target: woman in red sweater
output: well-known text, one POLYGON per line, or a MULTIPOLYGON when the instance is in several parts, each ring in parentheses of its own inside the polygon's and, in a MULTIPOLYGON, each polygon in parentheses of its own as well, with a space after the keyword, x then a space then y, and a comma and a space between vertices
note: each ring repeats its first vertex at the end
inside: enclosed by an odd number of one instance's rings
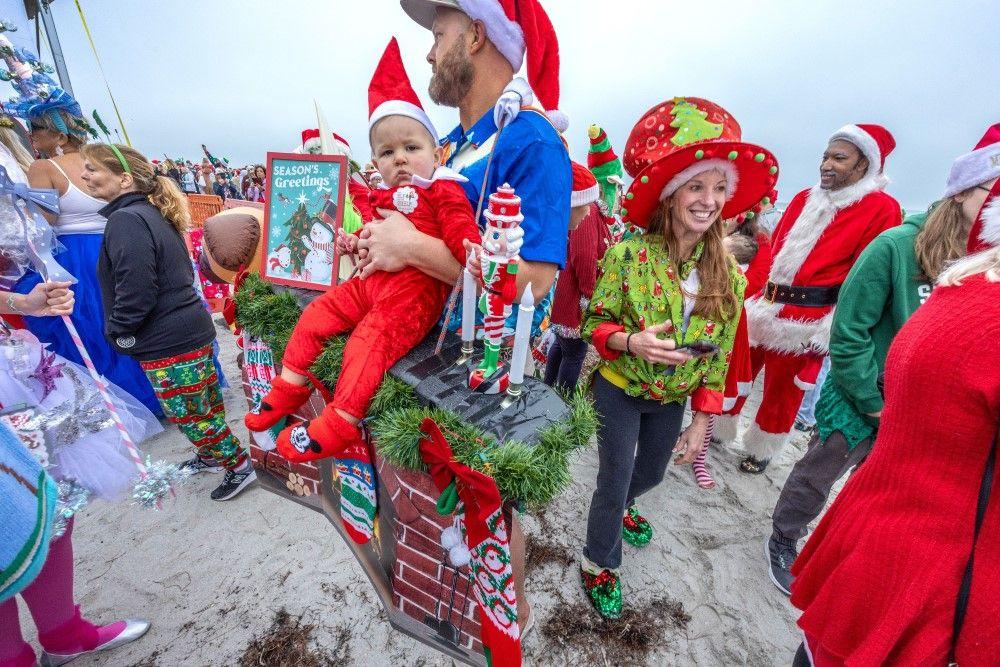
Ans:
POLYGON ((1000 482, 996 463, 1000 417, 1000 196, 1000 185, 995 185, 969 238, 970 255, 941 275, 938 288, 895 337, 886 362, 885 405, 872 454, 844 488, 793 565, 792 603, 804 612, 798 622, 806 637, 796 663, 818 665, 996 665, 1000 654, 1000 633, 996 632, 1000 603, 1000 482))

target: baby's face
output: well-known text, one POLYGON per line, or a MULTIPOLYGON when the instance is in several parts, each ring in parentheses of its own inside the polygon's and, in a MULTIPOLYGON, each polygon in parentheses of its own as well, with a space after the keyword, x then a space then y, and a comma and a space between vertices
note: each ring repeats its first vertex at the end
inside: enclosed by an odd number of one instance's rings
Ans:
POLYGON ((419 122, 409 117, 394 115, 380 120, 371 131, 371 142, 373 153, 373 160, 387 187, 392 188, 410 183, 414 174, 429 180, 440 163, 440 150, 436 145, 427 129, 419 122))

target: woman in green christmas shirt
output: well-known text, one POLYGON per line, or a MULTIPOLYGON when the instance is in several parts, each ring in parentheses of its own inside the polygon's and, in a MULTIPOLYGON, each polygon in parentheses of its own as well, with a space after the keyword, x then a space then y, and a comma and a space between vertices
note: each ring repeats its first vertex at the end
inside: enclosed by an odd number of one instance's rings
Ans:
POLYGON ((610 248, 599 266, 598 280, 582 329, 603 357, 593 384, 594 404, 602 420, 598 430, 599 470, 588 521, 587 540, 581 561, 583 587, 600 615, 613 619, 621 614, 622 599, 619 575, 623 539, 636 546, 645 546, 652 536, 652 527, 638 512, 634 499, 660 484, 672 453, 678 464, 690 464, 701 451, 710 414, 720 414, 727 367, 739 324, 746 281, 735 261, 723 248, 724 218, 731 218, 766 199, 777 179, 777 162, 766 150, 742 142, 739 125, 722 107, 698 98, 676 98, 650 109, 633 128, 625 150, 625 167, 635 180, 626 194, 622 220, 646 229, 646 233, 610 248), (680 434, 685 404, 690 397, 694 416, 691 425, 680 434))

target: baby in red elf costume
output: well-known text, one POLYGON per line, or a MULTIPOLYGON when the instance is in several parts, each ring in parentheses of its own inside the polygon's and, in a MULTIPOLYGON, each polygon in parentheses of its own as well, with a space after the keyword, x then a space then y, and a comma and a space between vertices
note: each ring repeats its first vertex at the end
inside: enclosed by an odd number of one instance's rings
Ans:
MULTIPOLYGON (((349 534, 360 544, 370 539, 375 510, 375 487, 370 455, 358 427, 387 370, 421 341, 440 318, 450 286, 412 267, 394 273, 378 272, 366 278, 355 277, 329 290, 306 307, 292 334, 282 360, 282 372, 260 404, 259 412, 247 415, 244 422, 251 431, 264 431, 303 405, 313 391, 306 374, 332 336, 350 332, 333 400, 317 419, 284 429, 277 438, 277 450, 287 460, 300 462, 336 456, 342 481, 342 518, 349 534)), ((470 205, 459 183, 465 178, 443 166, 436 132, 406 76, 396 38, 391 39, 369 87, 371 148, 382 182, 368 197, 371 210, 395 210, 405 215, 420 232, 441 238, 462 265, 466 259, 464 240, 478 245, 482 240, 470 205)), ((336 241, 341 251, 356 252, 357 238, 340 232, 336 241)))

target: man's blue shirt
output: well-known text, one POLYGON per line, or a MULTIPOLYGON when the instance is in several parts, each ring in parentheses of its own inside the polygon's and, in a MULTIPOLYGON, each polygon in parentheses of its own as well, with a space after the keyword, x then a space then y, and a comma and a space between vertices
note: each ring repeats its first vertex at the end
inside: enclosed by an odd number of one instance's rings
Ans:
MULTIPOLYGON (((488 198, 500 185, 509 184, 521 199, 524 236, 520 257, 526 261, 556 264, 562 270, 566 258, 572 177, 568 152, 558 133, 540 113, 525 109, 499 133, 491 109, 466 132, 459 125, 440 142, 448 151, 446 165, 458 171, 469 180, 462 185, 475 212, 479 203, 487 162, 492 150, 493 156, 485 191, 482 212, 488 207, 488 198)), ((533 329, 534 334, 549 311, 552 291, 536 308, 533 329)), ((448 328, 457 328, 461 322, 457 308, 448 328)), ((516 306, 507 327, 512 328, 516 318, 516 306)), ((478 223, 481 229, 485 228, 485 219, 481 214, 478 223)))

